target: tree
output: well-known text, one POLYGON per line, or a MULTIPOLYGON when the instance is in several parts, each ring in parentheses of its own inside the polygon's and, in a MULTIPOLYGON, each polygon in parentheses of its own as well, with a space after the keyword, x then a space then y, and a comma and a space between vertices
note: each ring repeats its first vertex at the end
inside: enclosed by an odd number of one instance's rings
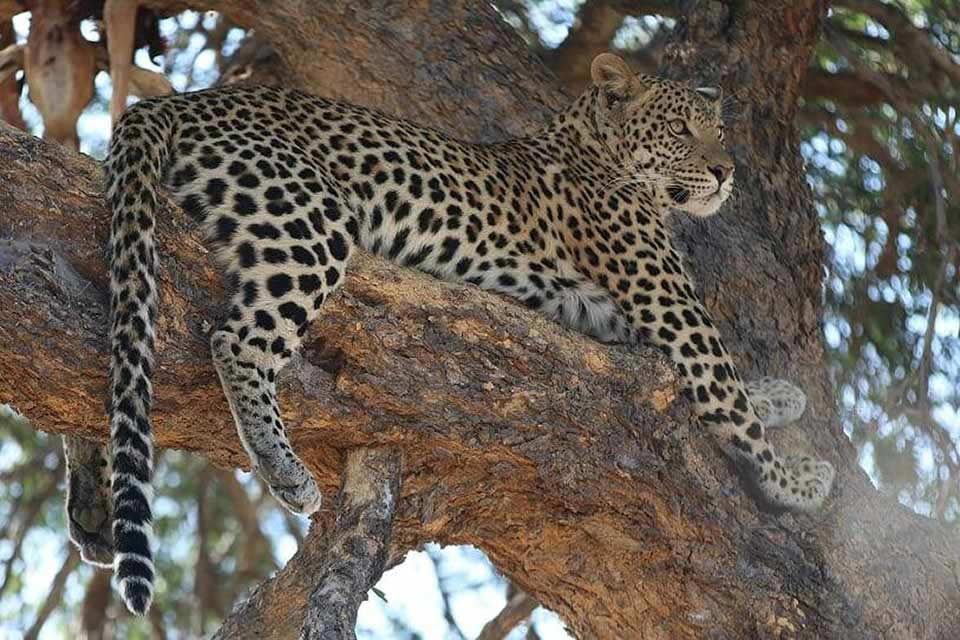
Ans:
MULTIPOLYGON (((888 633, 906 637, 949 637, 960 629, 953 569, 958 544, 948 531, 876 494, 839 429, 826 377, 819 323, 823 244, 802 169, 793 121, 804 73, 825 13, 823 1, 798 2, 682 3, 678 25, 664 51, 664 74, 723 84, 736 95, 742 114, 729 131, 738 164, 738 194, 723 216, 709 221, 677 220, 675 231, 687 250, 701 293, 746 375, 769 373, 794 378, 807 390, 813 407, 803 429, 781 436, 781 443, 830 453, 840 470, 839 489, 825 513, 812 517, 760 513, 708 440, 689 428, 689 411, 676 396, 674 374, 657 355, 596 345, 483 292, 442 284, 365 257, 358 261, 346 291, 315 328, 303 358, 288 378, 284 404, 299 427, 295 443, 331 496, 349 450, 377 445, 403 454, 403 480, 387 563, 427 540, 474 543, 521 588, 556 610, 581 637, 700 637, 716 626, 734 636, 868 637, 888 633)), ((296 81, 315 92, 369 104, 476 139, 493 139, 530 130, 565 102, 557 86, 487 5, 459 2, 366 8, 336 1, 317 6, 278 2, 265 12, 247 0, 225 0, 206 4, 273 41, 296 81)), ((12 265, 0 273, 0 402, 17 402, 40 429, 98 438, 107 435, 99 406, 105 375, 103 250, 107 231, 96 166, 4 128, 0 134, 0 264, 12 265)), ((245 464, 211 367, 198 318, 212 317, 217 281, 180 215, 171 210, 160 236, 166 252, 156 418, 159 444, 198 451, 221 465, 245 464)), ((298 627, 324 555, 332 513, 325 510, 296 558, 228 621, 256 636, 288 637, 298 627)))

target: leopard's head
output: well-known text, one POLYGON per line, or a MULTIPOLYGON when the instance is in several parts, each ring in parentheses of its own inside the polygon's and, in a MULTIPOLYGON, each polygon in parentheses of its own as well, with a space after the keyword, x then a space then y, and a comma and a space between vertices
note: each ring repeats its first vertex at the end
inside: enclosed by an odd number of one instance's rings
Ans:
POLYGON ((634 73, 622 59, 605 52, 594 59, 590 70, 594 84, 594 118, 598 135, 626 180, 652 188, 659 201, 697 216, 709 216, 715 213, 730 194, 733 186, 734 163, 723 147, 722 97, 720 88, 691 88, 679 82, 634 73))

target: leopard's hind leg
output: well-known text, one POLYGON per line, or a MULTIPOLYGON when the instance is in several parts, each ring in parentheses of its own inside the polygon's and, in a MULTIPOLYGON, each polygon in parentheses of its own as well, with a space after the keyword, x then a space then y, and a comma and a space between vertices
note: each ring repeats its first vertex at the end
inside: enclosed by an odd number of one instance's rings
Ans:
POLYGON ((315 481, 301 460, 292 450, 278 404, 276 389, 277 376, 299 346, 301 338, 329 295, 340 286, 353 247, 357 224, 334 196, 321 194, 316 202, 320 207, 305 207, 280 218, 272 215, 251 216, 244 232, 257 233, 264 237, 237 238, 231 246, 223 249, 233 277, 238 283, 229 318, 210 338, 213 359, 241 439, 253 465, 276 498, 293 512, 310 514, 319 508, 321 496, 315 481), (262 233, 266 225, 278 230, 281 224, 286 233, 262 233))
POLYGON ((211 349, 214 363, 236 424, 238 433, 254 467, 269 487, 272 494, 293 512, 309 514, 319 509, 321 497, 319 490, 312 476, 292 449, 280 413, 276 395, 276 374, 286 361, 280 357, 266 362, 260 353, 241 340, 237 333, 229 330, 219 330, 211 336, 211 349))

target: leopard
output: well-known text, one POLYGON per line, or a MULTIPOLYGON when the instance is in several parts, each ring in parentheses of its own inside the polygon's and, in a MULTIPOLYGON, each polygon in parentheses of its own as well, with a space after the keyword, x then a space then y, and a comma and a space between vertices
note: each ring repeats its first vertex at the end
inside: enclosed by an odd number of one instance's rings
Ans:
POLYGON ((805 454, 782 456, 768 441, 766 428, 796 421, 805 410, 806 396, 796 385, 773 377, 744 382, 712 318, 700 300, 666 225, 674 212, 705 218, 716 214, 733 190, 735 165, 725 148, 721 90, 635 72, 618 56, 605 52, 592 60, 590 87, 534 134, 494 143, 474 143, 370 109, 287 88, 234 86, 139 101, 124 114, 114 130, 105 164, 106 198, 112 213, 110 243, 110 439, 108 445, 73 445, 79 481, 68 483, 67 507, 71 536, 88 562, 113 566, 121 596, 131 613, 144 615, 153 599, 152 512, 153 439, 150 415, 158 302, 156 218, 165 192, 201 226, 230 285, 226 316, 209 335, 212 359, 240 439, 252 465, 277 500, 294 513, 311 515, 322 503, 318 484, 291 446, 277 399, 277 376, 294 355, 312 322, 344 281, 351 257, 360 249, 447 280, 499 293, 600 342, 653 345, 673 363, 697 421, 735 462, 762 502, 775 509, 812 512, 820 508, 830 494, 836 472, 830 462, 805 454))

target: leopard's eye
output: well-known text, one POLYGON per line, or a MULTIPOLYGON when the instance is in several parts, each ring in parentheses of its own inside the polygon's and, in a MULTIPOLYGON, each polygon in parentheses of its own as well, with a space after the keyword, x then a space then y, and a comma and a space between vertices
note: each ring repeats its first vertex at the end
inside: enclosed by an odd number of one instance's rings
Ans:
POLYGON ((692 135, 685 121, 681 119, 675 119, 668 122, 668 127, 671 133, 678 136, 685 135, 692 135))
POLYGON ((724 129, 723 125, 719 125, 718 128, 718 141, 722 143, 724 139, 724 129))

